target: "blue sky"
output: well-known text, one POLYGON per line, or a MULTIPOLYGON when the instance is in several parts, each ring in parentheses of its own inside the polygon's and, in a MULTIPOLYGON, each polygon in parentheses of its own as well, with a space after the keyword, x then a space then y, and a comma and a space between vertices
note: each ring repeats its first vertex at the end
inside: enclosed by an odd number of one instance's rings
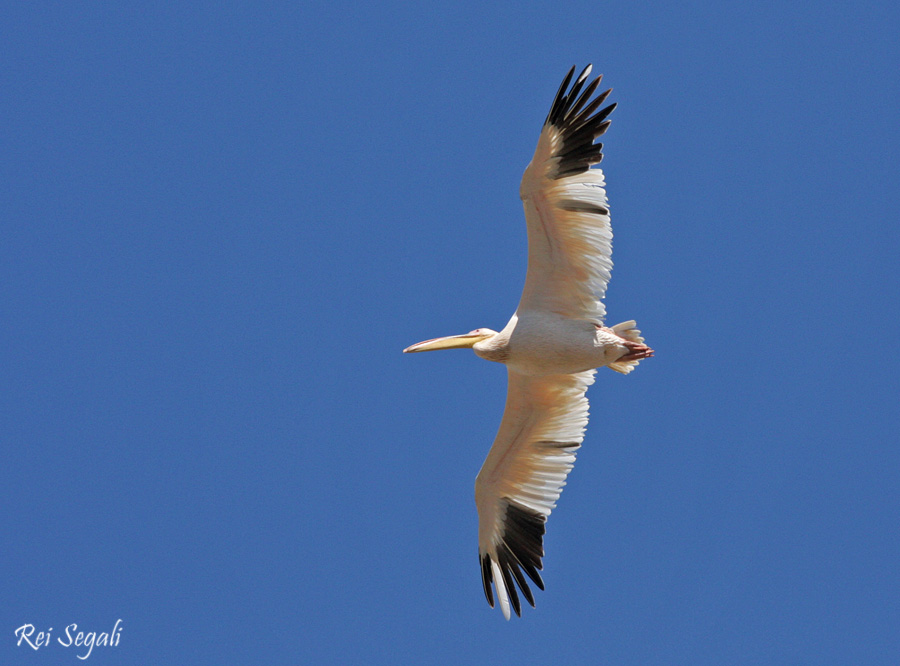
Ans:
POLYGON ((78 664, 75 647, 16 648, 14 629, 110 631, 119 617, 125 624, 118 647, 95 648, 88 663, 896 664, 900 658, 900 447, 900 383, 897 195, 900 15, 895 3, 421 3, 145 4, 100 5, 23 3, 5 8, 0 35, 0 218, 2 437, 8 455, 0 473, 3 664, 78 664), (518 184, 557 86, 569 67, 591 61, 619 103, 604 144, 616 263, 606 302, 611 324, 634 317, 658 355, 626 378, 603 369, 589 392, 593 415, 576 467, 547 528, 544 593, 511 623, 485 605, 478 571, 473 482, 498 426, 505 395, 505 371, 464 351, 404 357, 400 349, 425 338, 503 326, 519 301, 526 251, 518 184))

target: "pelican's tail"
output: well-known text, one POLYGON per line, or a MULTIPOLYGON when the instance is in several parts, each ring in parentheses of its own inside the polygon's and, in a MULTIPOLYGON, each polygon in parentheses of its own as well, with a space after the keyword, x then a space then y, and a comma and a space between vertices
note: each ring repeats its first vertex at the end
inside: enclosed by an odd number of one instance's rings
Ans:
MULTIPOLYGON (((616 325, 610 328, 615 334, 626 340, 637 343, 644 343, 644 339, 641 335, 641 331, 636 328, 636 323, 633 319, 616 325)), ((619 361, 609 364, 608 367, 622 374, 628 374, 639 364, 640 360, 619 361)))

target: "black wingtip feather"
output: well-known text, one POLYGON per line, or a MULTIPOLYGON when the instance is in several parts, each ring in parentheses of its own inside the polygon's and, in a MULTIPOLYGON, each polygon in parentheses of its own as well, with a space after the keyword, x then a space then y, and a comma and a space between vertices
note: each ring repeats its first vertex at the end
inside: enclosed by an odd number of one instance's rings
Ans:
POLYGON ((573 65, 564 79, 555 97, 549 113, 545 122, 545 124, 551 124, 552 121, 558 108, 562 106, 565 91, 570 82, 575 70, 575 65, 573 65))
POLYGON ((589 71, 590 65, 587 66, 577 78, 569 91, 565 96, 562 106, 564 107, 564 118, 567 118, 574 113, 574 108, 577 102, 573 103, 573 101, 579 93, 585 82, 589 71))
POLYGON ((533 607, 535 607, 535 603, 533 595, 527 582, 522 574, 517 562, 511 561, 509 564, 509 569, 519 587, 529 604, 533 607))
MULTIPOLYGON (((496 547, 495 556, 512 608, 521 617, 521 605, 518 593, 519 589, 530 606, 535 607, 534 596, 525 577, 526 574, 540 590, 544 590, 544 583, 538 571, 542 568, 543 546, 543 536, 545 532, 545 517, 538 513, 508 498, 503 498, 505 511, 502 533, 496 547)), ((487 554, 480 554, 482 573, 482 580, 486 597, 490 606, 494 608, 494 597, 491 586, 496 584, 491 566, 491 556, 487 554)))
POLYGON ((490 562, 490 558, 488 555, 479 553, 482 571, 482 581, 485 595, 490 607, 494 608, 494 600, 491 586, 492 580, 492 574, 490 562))
POLYGON ((561 140, 554 157, 560 157, 554 177, 559 178, 584 172, 603 159, 602 146, 594 147, 593 142, 606 131, 610 123, 606 118, 617 107, 614 103, 598 111, 612 89, 599 94, 596 98, 590 100, 600 83, 602 75, 598 76, 581 91, 589 72, 590 64, 568 89, 575 70, 574 66, 569 70, 556 95, 544 125, 551 125, 559 131, 561 140))
POLYGON ((594 92, 599 85, 602 79, 602 75, 591 82, 581 95, 571 107, 567 116, 577 118, 579 116, 582 108, 594 92))

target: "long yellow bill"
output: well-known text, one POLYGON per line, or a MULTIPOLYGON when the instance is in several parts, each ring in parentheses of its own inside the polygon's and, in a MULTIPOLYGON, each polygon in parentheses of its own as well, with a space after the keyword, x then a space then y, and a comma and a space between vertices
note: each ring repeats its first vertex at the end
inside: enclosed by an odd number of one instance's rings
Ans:
POLYGON ((475 344, 486 337, 484 333, 478 333, 472 332, 470 333, 444 337, 423 341, 410 346, 403 350, 403 353, 410 353, 439 350, 447 349, 470 348, 475 344))

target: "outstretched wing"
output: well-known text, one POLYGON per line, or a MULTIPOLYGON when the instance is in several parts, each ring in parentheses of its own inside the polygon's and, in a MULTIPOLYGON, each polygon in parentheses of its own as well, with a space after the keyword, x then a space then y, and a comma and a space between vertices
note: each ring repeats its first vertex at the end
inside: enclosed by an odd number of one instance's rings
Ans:
POLYGON ((612 233, 602 170, 589 168, 602 160, 602 144, 593 143, 609 126, 608 116, 617 105, 612 104, 598 111, 611 90, 593 96, 603 76, 584 86, 592 68, 589 64, 569 90, 569 85, 575 70, 571 69, 560 87, 542 130, 534 156, 524 174, 520 189, 526 216, 529 249, 527 274, 519 309, 554 312, 566 317, 602 323, 606 311, 602 303, 612 267, 612 233))
POLYGON ((558 499, 575 459, 575 451, 580 447, 588 419, 588 402, 585 396, 586 389, 593 381, 595 370, 569 375, 530 377, 509 370, 507 400, 504 415, 496 438, 476 481, 475 494, 479 518, 479 551, 484 589, 489 604, 493 607, 492 582, 505 618, 510 618, 510 603, 518 616, 521 608, 516 585, 533 607, 534 599, 523 572, 540 588, 545 588, 538 572, 542 567, 544 525, 558 499))

